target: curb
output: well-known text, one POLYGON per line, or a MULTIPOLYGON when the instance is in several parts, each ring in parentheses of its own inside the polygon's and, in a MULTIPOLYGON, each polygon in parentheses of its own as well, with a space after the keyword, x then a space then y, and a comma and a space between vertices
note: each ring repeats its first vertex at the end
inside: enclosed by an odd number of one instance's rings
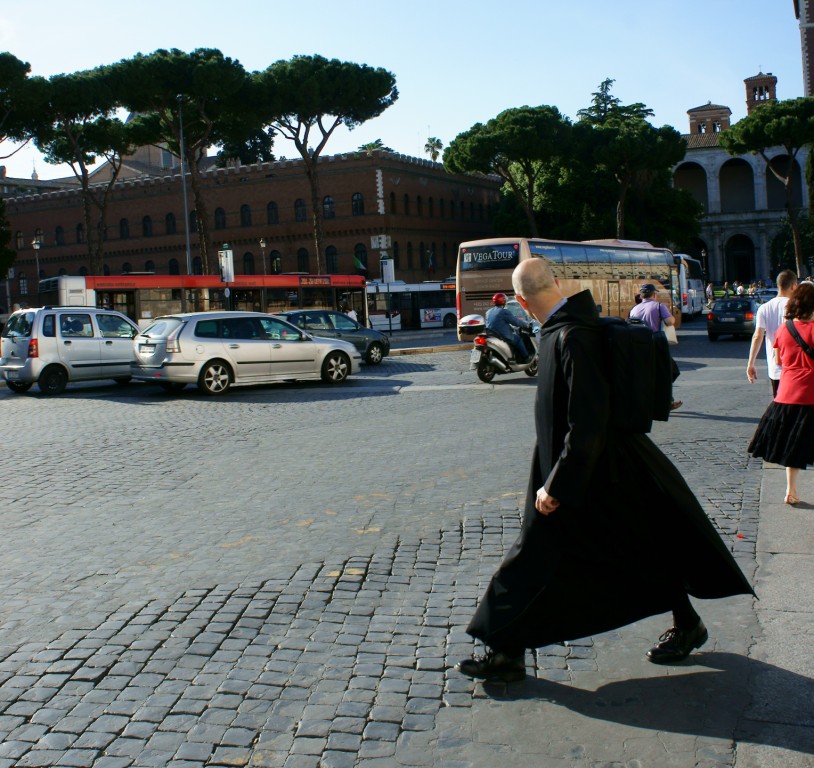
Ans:
POLYGON ((407 355, 412 355, 428 353, 465 350, 472 346, 471 343, 463 343, 459 344, 429 347, 391 349, 388 356, 407 355))

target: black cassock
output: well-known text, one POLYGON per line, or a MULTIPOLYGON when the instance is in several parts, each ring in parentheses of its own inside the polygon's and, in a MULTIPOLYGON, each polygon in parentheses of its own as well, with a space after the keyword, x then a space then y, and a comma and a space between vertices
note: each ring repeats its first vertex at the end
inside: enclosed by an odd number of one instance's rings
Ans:
POLYGON ((521 532, 493 578, 467 630, 473 636, 498 649, 539 647, 560 641, 598 634, 673 608, 675 595, 683 591, 698 598, 718 598, 754 592, 677 469, 646 435, 608 431, 608 389, 603 372, 603 345, 597 310, 588 290, 573 296, 547 320, 540 331, 540 367, 535 413, 537 435, 521 532), (543 486, 561 506, 546 517, 535 509, 536 491, 543 486))

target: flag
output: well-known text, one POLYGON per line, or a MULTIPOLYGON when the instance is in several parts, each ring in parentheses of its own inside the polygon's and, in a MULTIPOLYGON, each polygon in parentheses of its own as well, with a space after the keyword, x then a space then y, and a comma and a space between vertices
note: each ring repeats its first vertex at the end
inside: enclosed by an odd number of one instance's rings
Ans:
POLYGON ((429 274, 435 273, 435 269, 434 252, 432 251, 428 251, 427 272, 429 274))

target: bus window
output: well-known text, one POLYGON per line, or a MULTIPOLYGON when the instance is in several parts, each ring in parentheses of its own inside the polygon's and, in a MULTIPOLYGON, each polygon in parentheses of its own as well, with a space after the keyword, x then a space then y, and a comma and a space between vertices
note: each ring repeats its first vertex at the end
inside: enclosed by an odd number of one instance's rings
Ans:
POLYGON ((477 247, 467 248, 461 248, 460 263, 462 271, 496 269, 513 269, 519 262, 519 246, 515 242, 506 244, 482 245, 477 247))

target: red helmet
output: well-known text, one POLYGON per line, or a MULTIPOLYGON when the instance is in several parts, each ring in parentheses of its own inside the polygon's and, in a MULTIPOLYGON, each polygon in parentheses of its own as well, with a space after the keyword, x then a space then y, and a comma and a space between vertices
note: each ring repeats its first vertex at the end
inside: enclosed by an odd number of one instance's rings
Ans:
POLYGON ((506 302, 507 302, 507 298, 506 294, 502 293, 495 293, 492 298, 492 303, 496 306, 505 306, 506 302))

